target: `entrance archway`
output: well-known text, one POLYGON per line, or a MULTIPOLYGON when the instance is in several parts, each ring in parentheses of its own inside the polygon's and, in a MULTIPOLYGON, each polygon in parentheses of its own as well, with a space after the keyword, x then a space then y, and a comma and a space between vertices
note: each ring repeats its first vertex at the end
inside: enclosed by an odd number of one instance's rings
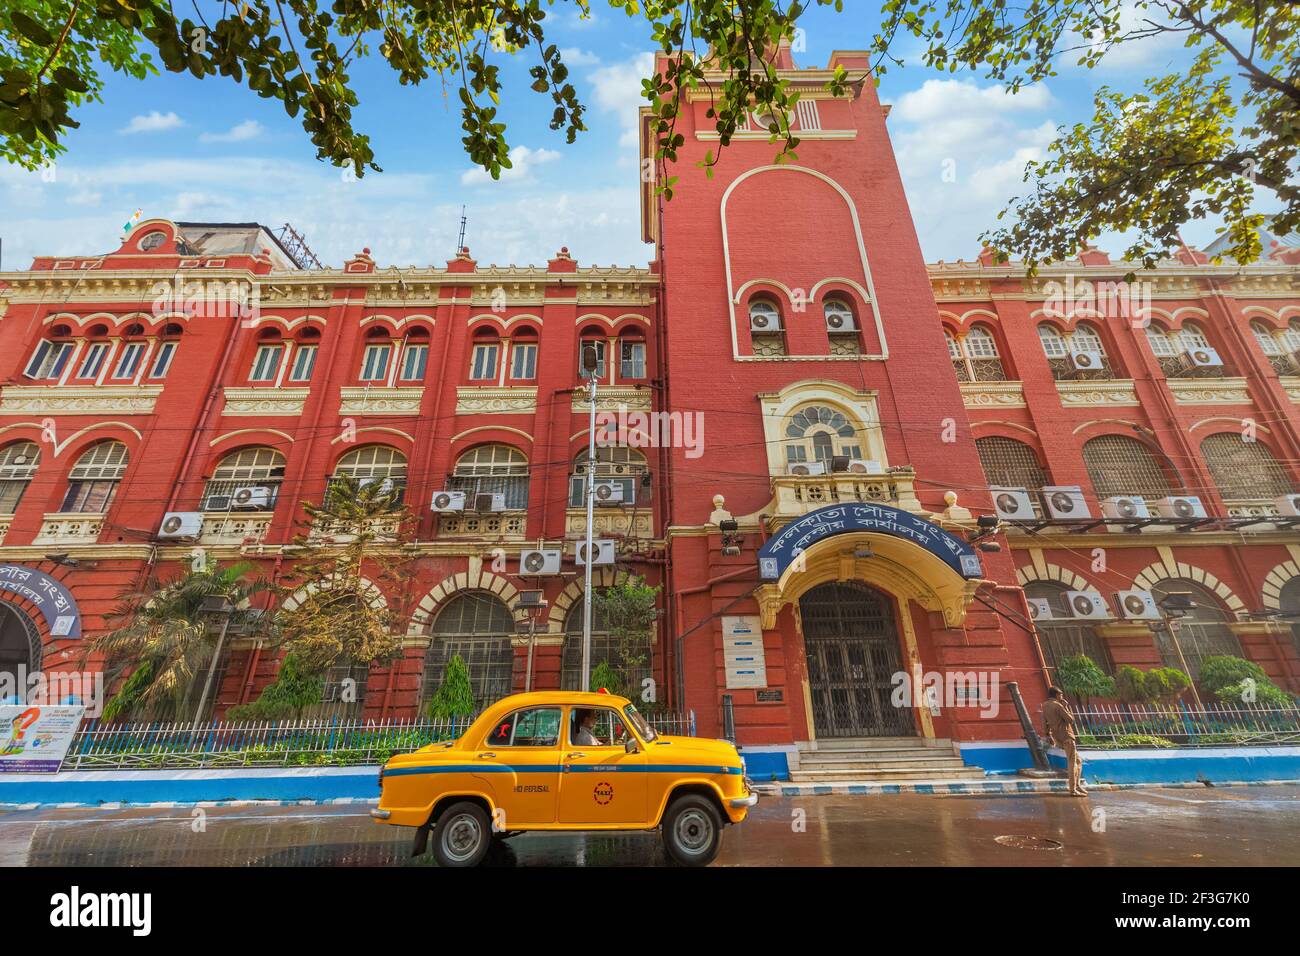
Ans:
POLYGON ((16 682, 22 669, 29 675, 42 668, 42 650, 39 632, 36 625, 26 613, 4 602, 0 602, 0 674, 10 674, 16 682))
POLYGON ((905 671, 901 661, 899 635, 891 599, 880 591, 857 583, 831 582, 814 586, 798 599, 806 657, 812 715, 817 738, 916 735, 911 708, 892 705, 893 675, 905 671))

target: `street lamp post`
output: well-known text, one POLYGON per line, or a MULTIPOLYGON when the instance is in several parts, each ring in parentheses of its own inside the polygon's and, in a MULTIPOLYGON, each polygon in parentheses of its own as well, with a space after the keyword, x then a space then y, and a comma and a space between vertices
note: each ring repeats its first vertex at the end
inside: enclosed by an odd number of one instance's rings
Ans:
POLYGON ((586 530, 585 534, 583 636, 581 690, 590 690, 592 607, 592 586, 594 503, 595 498, 594 483, 596 460, 595 431, 597 402, 597 354, 594 344, 583 349, 583 370, 588 379, 589 422, 587 472, 585 478, 586 530))
POLYGON ((194 717, 196 724, 202 718, 211 692, 217 666, 221 656, 234 608, 223 596, 209 596, 203 600, 202 611, 222 616, 222 625, 214 653, 207 673, 203 690, 194 717))

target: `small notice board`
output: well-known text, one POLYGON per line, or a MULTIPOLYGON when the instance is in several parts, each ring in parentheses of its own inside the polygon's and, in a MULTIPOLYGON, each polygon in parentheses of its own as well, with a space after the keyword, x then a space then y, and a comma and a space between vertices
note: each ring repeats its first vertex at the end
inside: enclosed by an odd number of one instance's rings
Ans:
POLYGON ((761 620, 758 616, 743 615, 722 617, 726 685, 728 689, 743 688, 763 688, 767 686, 767 680, 761 620))

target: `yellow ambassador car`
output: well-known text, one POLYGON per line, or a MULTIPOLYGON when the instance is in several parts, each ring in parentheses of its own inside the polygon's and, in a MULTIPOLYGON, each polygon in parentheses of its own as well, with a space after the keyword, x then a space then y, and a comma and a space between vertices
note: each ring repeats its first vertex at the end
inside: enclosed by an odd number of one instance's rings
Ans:
POLYGON ((502 699, 484 711, 458 740, 431 745, 390 759, 380 772, 381 800, 371 815, 385 824, 417 827, 414 854, 424 853, 432 836, 434 856, 443 866, 475 866, 483 860, 493 840, 531 831, 661 830, 668 857, 680 865, 705 865, 717 857, 724 825, 742 822, 756 801, 736 747, 727 741, 659 735, 627 699, 609 694, 553 691, 518 694, 502 699))

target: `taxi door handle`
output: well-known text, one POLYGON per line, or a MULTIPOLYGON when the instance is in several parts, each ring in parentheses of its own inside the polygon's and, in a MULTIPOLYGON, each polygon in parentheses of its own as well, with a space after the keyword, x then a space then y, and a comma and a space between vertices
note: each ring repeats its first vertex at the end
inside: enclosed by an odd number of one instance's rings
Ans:
POLYGON ((495 758, 496 754, 492 752, 483 752, 478 754, 478 759, 488 759, 495 758))
POLYGON ((583 752, 572 752, 567 755, 567 759, 571 759, 584 757, 587 755, 583 752))

